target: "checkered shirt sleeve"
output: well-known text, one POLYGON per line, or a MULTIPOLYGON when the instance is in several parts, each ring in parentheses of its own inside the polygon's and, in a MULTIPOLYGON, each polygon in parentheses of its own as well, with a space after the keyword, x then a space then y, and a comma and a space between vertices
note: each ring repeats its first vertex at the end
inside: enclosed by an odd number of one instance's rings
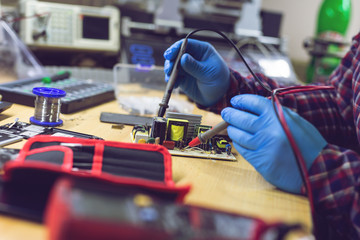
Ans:
MULTIPOLYGON (((329 143, 319 155, 309 170, 309 177, 314 198, 315 209, 326 219, 327 223, 343 239, 356 239, 360 238, 360 165, 360 146, 359 142, 360 136, 360 46, 360 33, 353 38, 351 47, 329 79, 329 85, 334 86, 334 90, 322 90, 285 95, 281 100, 283 105, 295 111, 314 125, 329 143)), ((225 107, 230 106, 230 99, 237 94, 250 93, 265 96, 269 95, 255 80, 252 76, 244 77, 235 71, 231 69, 230 86, 228 92, 221 101, 206 110, 219 113, 225 107)), ((261 74, 257 74, 258 78, 273 89, 281 86, 271 79, 261 74)))

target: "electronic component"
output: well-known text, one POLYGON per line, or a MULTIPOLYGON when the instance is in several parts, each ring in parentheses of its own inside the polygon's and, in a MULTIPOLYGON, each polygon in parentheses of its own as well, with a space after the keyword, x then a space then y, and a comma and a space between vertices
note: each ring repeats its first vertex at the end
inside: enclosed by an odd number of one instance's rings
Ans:
POLYGON ((195 128, 194 133, 192 137, 195 138, 200 134, 203 133, 212 128, 212 126, 206 125, 195 125, 195 128))
POLYGON ((118 53, 120 45, 120 17, 119 10, 115 7, 110 6, 102 7, 93 7, 81 5, 66 4, 35 1, 22 1, 20 9, 22 14, 27 17, 34 16, 24 21, 20 21, 20 37, 27 46, 46 49, 69 49, 97 51, 102 51, 118 53))
POLYGON ((184 140, 185 137, 186 139, 188 124, 188 120, 176 119, 167 118, 167 127, 166 140, 177 142, 184 140))
POLYGON ((136 125, 138 126, 134 126, 134 127, 131 134, 132 134, 132 142, 137 143, 146 143, 149 137, 149 130, 145 128, 147 127, 140 125, 136 125))
POLYGON ((217 139, 216 140, 216 145, 219 150, 223 152, 226 151, 226 146, 227 148, 228 143, 225 139, 221 138, 217 139))
POLYGON ((175 147, 175 142, 174 141, 170 141, 166 140, 167 141, 163 141, 163 146, 170 150, 173 150, 175 147))
MULTIPOLYGON (((191 138, 194 136, 195 128, 196 125, 200 125, 201 123, 202 116, 200 115, 186 113, 172 112, 168 112, 167 110, 166 114, 166 118, 170 118, 187 120, 189 121, 186 138, 191 138)), ((195 137, 197 136, 196 134, 195 137)))
POLYGON ((41 78, 32 78, 30 79, 18 80, 14 82, 0 84, 0 93, 3 97, 3 100, 15 103, 34 107, 34 103, 36 98, 36 95, 32 93, 32 89, 36 87, 47 87, 60 89, 66 92, 66 96, 61 99, 61 113, 71 113, 103 103, 115 99, 114 88, 112 85, 91 80, 83 80, 72 78, 63 79, 49 83, 44 83, 41 78))
POLYGON ((165 119, 161 117, 154 117, 153 122, 151 128, 151 137, 155 138, 159 137, 159 143, 162 144, 165 138, 166 130, 166 126, 167 124, 166 119, 165 119))
MULTIPOLYGON (((155 144, 155 138, 149 137, 146 142, 147 143, 151 144, 155 144)), ((158 144, 159 144, 159 143, 158 142, 158 144)))
POLYGON ((229 143, 227 144, 226 145, 226 152, 229 156, 231 153, 232 147, 229 143))

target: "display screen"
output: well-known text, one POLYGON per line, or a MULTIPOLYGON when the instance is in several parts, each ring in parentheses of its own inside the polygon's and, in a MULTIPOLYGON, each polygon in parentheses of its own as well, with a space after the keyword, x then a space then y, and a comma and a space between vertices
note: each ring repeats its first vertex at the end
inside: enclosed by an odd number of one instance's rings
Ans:
POLYGON ((109 19, 110 18, 89 16, 83 15, 82 17, 83 21, 82 38, 89 39, 109 40, 109 19))

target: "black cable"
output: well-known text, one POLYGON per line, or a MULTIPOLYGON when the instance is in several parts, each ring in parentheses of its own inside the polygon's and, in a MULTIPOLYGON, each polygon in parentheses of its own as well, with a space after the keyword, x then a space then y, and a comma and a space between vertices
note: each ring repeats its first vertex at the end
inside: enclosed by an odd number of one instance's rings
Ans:
POLYGON ((231 39, 229 38, 223 33, 222 32, 215 29, 211 29, 203 28, 202 29, 198 29, 191 31, 193 32, 188 33, 186 37, 185 38, 186 42, 189 37, 197 32, 202 31, 209 31, 214 32, 218 34, 224 38, 235 50, 251 74, 260 85, 267 91, 271 94, 272 93, 272 89, 268 86, 263 83, 257 76, 250 67, 244 57, 241 51, 231 39))

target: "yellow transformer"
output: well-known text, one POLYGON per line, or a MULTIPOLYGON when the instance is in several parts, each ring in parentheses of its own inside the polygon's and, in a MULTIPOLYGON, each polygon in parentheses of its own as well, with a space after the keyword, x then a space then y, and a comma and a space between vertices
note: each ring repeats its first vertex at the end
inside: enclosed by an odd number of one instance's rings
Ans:
POLYGON ((178 119, 168 118, 167 121, 167 127, 166 140, 171 141, 178 142, 184 140, 185 136, 186 138, 189 122, 188 120, 178 119))

